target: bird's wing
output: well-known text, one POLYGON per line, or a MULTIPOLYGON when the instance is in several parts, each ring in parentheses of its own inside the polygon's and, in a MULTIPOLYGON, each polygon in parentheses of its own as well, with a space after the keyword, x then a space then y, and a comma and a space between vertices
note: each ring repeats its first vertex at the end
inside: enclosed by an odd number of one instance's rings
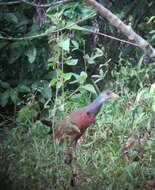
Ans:
POLYGON ((80 134, 81 133, 80 130, 77 125, 72 122, 69 116, 67 116, 65 120, 65 126, 61 128, 64 133, 69 132, 75 132, 80 134))

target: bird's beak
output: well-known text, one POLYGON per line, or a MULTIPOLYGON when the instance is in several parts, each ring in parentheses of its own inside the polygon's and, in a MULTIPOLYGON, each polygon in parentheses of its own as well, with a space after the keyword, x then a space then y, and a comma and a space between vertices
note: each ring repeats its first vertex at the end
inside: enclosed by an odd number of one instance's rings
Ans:
POLYGON ((115 93, 112 93, 112 97, 115 98, 119 98, 119 95, 115 93))

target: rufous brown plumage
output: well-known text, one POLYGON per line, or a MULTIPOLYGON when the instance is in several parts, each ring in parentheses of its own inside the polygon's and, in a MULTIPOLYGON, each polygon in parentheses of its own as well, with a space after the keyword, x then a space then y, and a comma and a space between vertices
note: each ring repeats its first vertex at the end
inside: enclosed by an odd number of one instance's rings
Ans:
MULTIPOLYGON (((59 139, 65 135, 70 137, 71 143, 71 145, 76 145, 76 144, 78 140, 83 134, 88 127, 93 123, 95 122, 96 115, 98 114, 103 103, 107 101, 109 98, 114 97, 118 97, 118 95, 109 90, 105 90, 91 103, 88 105, 84 107, 77 109, 74 110, 70 113, 64 118, 62 119, 60 123, 60 127, 55 129, 53 132, 53 134, 54 138, 59 139)), ((44 122, 43 122, 43 123, 47 124, 44 122)))

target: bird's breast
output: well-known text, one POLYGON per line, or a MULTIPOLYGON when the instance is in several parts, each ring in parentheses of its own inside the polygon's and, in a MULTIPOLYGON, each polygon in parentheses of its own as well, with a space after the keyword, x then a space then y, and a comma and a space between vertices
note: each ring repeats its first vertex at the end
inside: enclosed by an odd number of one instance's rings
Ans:
POLYGON ((80 128, 80 129, 88 126, 93 123, 95 119, 95 115, 89 115, 85 112, 77 112, 75 113, 71 113, 70 116, 71 122, 73 123, 80 128))

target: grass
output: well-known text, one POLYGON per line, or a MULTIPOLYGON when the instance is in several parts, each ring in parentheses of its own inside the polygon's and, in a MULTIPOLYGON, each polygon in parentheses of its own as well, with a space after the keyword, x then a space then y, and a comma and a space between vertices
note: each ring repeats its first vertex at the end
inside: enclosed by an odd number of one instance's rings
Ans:
POLYGON ((147 180, 153 176, 155 176, 155 150, 155 130, 154 125, 155 115, 151 108, 152 104, 152 97, 145 98, 146 94, 150 93, 148 88, 139 102, 134 100, 129 107, 128 102, 130 95, 125 93, 119 100, 109 101, 102 108, 96 120, 96 124, 89 127, 85 134, 80 140, 75 153, 75 158, 73 162, 73 169, 76 174, 73 180, 71 167, 64 163, 64 154, 60 153, 67 148, 65 144, 56 142, 56 148, 55 150, 54 142, 48 134, 47 136, 48 129, 38 121, 23 126, 21 125, 11 130, 6 129, 3 133, 4 138, 3 142, 0 146, 1 150, 1 174, 4 178, 4 184, 11 184, 12 189, 18 189, 22 190, 29 189, 42 189, 46 190, 51 189, 61 190, 65 189, 102 190, 141 190, 152 189, 147 185, 147 180), (75 183, 75 187, 70 186, 71 181, 75 183))

